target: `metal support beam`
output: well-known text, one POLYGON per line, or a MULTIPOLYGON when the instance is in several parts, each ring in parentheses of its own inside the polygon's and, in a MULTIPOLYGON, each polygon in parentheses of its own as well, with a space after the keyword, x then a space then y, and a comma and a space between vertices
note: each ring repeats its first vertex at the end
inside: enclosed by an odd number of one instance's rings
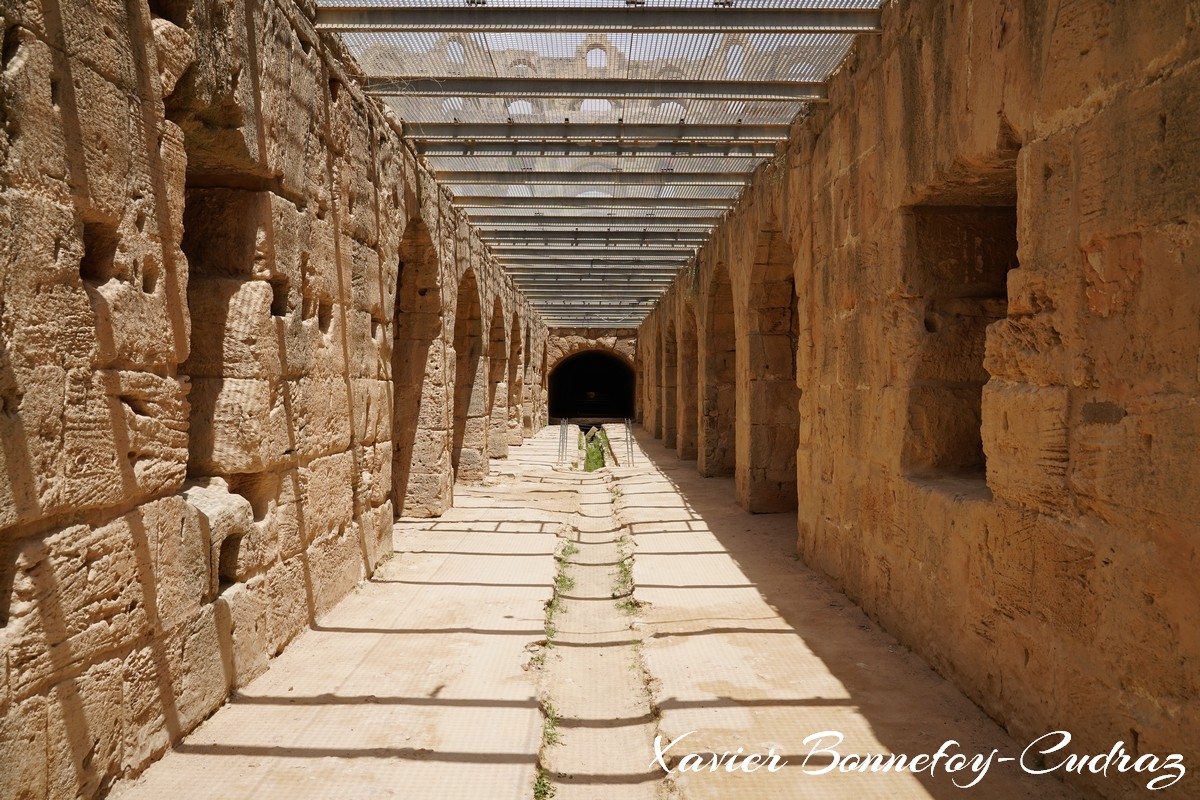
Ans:
POLYGON ((321 29, 342 32, 543 32, 612 32, 616 31, 719 34, 723 33, 816 34, 877 32, 880 27, 880 12, 876 10, 706 7, 686 8, 666 8, 658 6, 602 7, 489 7, 484 6, 406 7, 384 7, 326 6, 318 8, 316 24, 321 29))
POLYGON ((645 231, 592 231, 556 230, 534 231, 480 231, 481 237, 493 247, 502 247, 512 245, 549 246, 560 246, 567 242, 587 243, 612 242, 624 243, 641 242, 655 245, 678 242, 696 246, 708 240, 707 234, 688 232, 645 231))
POLYGON ((624 186, 636 185, 743 186, 749 183, 750 175, 746 172, 623 172, 619 171, 599 172, 513 170, 493 171, 459 170, 444 170, 435 172, 439 182, 445 185, 601 185, 624 186))
POLYGON ((523 247, 515 249, 498 249, 493 247, 492 251, 498 259, 525 258, 539 252, 547 258, 576 261, 583 259, 602 258, 677 258, 688 259, 697 251, 695 247, 668 249, 658 249, 647 247, 631 247, 623 249, 599 247, 523 247))
MULTIPOLYGON (((543 285, 535 285, 521 286, 521 292, 546 292, 557 293, 557 296, 562 296, 564 292, 579 291, 598 292, 599 288, 594 284, 559 284, 550 283, 543 285)), ((601 295, 606 296, 612 293, 655 293, 670 287, 670 283, 658 283, 643 285, 633 285, 628 288, 621 288, 610 291, 604 291, 601 295)))
POLYGON ((722 211, 735 201, 737 197, 691 198, 596 197, 511 197, 493 194, 457 193, 454 201, 459 207, 476 208, 534 209, 533 213, 546 209, 588 208, 593 209, 644 208, 670 210, 697 209, 713 211, 722 211))
POLYGON ((680 268, 692 258, 691 253, 684 253, 678 256, 641 257, 633 255, 624 258, 617 256, 611 258, 595 255, 583 255, 579 256, 563 255, 544 256, 522 255, 503 256, 498 259, 503 266, 538 266, 576 264, 590 266, 596 269, 605 270, 615 267, 624 267, 632 269, 641 269, 647 267, 680 268))
MULTIPOLYGON (((636 281, 640 278, 655 279, 662 279, 667 285, 680 275, 678 267, 669 270, 639 271, 599 270, 574 274, 579 278, 592 280, 602 283, 615 283, 622 285, 629 281, 636 281)), ((524 281, 535 281, 539 279, 539 275, 545 275, 545 268, 540 272, 509 273, 517 283, 524 281)), ((560 275, 567 274, 559 271, 560 275)), ((652 279, 650 282, 659 282, 652 279)), ((571 281, 562 281, 566 284, 571 281)))
POLYGON ((513 141, 487 140, 478 142, 452 141, 417 142, 417 150, 426 157, 560 157, 564 156, 587 157, 708 157, 759 159, 772 158, 776 153, 776 146, 771 142, 728 143, 685 142, 675 141, 640 143, 636 142, 540 141, 513 141))
POLYGON ((676 142, 710 141, 729 142, 779 142, 789 137, 789 124, 719 124, 713 125, 685 123, 672 124, 578 123, 464 123, 433 121, 423 122, 405 121, 405 133, 415 139, 424 141, 537 140, 593 141, 612 140, 626 143, 655 141, 676 142))
POLYGON ((501 219, 489 216, 484 218, 468 217, 469 221, 484 234, 488 231, 539 231, 543 229, 587 229, 598 231, 611 229, 622 230, 640 230, 652 228, 688 229, 693 233, 707 233, 719 222, 715 218, 711 223, 699 222, 681 217, 614 217, 600 216, 516 217, 501 219))
POLYGON ((614 79, 590 78, 586 80, 575 78, 373 76, 364 80, 367 93, 377 96, 412 96, 556 98, 578 99, 589 98, 672 100, 682 99, 727 102, 811 102, 827 100, 826 85, 822 82, 780 81, 718 81, 614 79))

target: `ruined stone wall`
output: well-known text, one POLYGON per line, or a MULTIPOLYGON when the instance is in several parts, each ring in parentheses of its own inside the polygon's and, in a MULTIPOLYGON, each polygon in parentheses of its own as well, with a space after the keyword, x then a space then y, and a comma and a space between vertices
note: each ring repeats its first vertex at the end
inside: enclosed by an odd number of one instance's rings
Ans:
MULTIPOLYGON (((751 508, 758 481, 773 482, 793 446, 799 551, 895 634, 952 679, 1021 740, 1060 728, 1075 735, 1070 752, 1105 753, 1119 740, 1131 750, 1200 758, 1200 659, 1196 506, 1200 456, 1200 216, 1194 166, 1200 162, 1200 28, 1194 3, 986 2, 887 4, 882 37, 862 38, 830 85, 830 102, 797 123, 783 155, 765 166, 700 258, 696 309, 700 406, 699 451, 701 470, 731 432, 736 439, 738 499, 751 508), (732 294, 737 376, 734 430, 718 412, 725 401, 712 365, 724 358, 719 297, 727 270, 732 294), (799 399, 789 398, 781 380, 793 356, 799 399), (789 314, 775 289, 795 285, 795 310, 789 314), (767 269, 781 260, 791 263, 790 277, 767 269)), ((1068 775, 1113 798, 1145 792, 1145 779, 1068 775)), ((672 306, 662 304, 638 333, 640 345, 662 336, 672 306)), ((642 393, 647 428, 659 432, 662 382, 642 393)), ((642 369, 653 376, 654 347, 643 346, 642 369)))
MULTIPOLYGON (((123 3, 43 0, 0 3, 4 42, 0 75, 0 674, 0 798, 96 796, 120 776, 136 773, 215 709, 391 552, 391 519, 400 506, 392 475, 396 440, 410 438, 422 465, 407 495, 431 514, 448 504, 453 480, 446 452, 453 384, 452 339, 458 281, 468 269, 477 274, 481 307, 502 309, 505 361, 529 341, 544 349, 545 330, 378 108, 357 90, 333 41, 313 31, 313 4, 278 0, 154 0, 123 3), (427 230, 432 268, 398 315, 395 294, 407 271, 401 241, 419 225, 427 230), (418 379, 419 415, 396 414, 393 372, 400 321, 413 323, 399 340, 427 350, 399 363, 418 379)), ((495 384, 505 407, 496 436, 508 436, 508 397, 525 404, 524 384, 542 381, 534 364, 495 384)))

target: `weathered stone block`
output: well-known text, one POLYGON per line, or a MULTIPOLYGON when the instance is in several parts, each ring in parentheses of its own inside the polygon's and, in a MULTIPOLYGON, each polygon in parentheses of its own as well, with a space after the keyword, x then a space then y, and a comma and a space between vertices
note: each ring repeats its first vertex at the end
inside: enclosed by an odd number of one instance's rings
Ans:
POLYGON ((1069 390, 1065 387, 1045 388, 992 380, 982 390, 982 441, 987 460, 987 482, 996 498, 1052 515, 1067 513, 1071 506, 1067 487, 1069 390))
POLYGON ((199 615, 188 624, 177 629, 169 639, 170 674, 173 682, 175 701, 174 712, 180 732, 190 731, 224 702, 232 685, 231 645, 227 632, 219 623, 213 604, 206 604, 199 615))
POLYGON ((305 538, 310 541, 323 537, 337 530, 349 528, 354 510, 353 488, 355 480, 352 474, 353 458, 351 453, 343 452, 314 460, 299 470, 302 495, 303 521, 305 538))
POLYGON ((44 690, 52 682, 79 671, 88 664, 139 639, 150 631, 147 611, 153 578, 149 545, 144 531, 131 529, 129 518, 120 518, 100 528, 78 525, 15 543, 15 572, 7 635, 14 697, 25 697, 44 690))
POLYGON ((48 797, 47 750, 47 718, 45 698, 38 696, 8 707, 0 718, 0 762, 6 766, 0 773, 0 796, 8 800, 44 800, 48 797))
POLYGON ((295 381, 287 381, 288 407, 290 412, 289 427, 293 450, 300 459, 310 459, 345 450, 349 447, 353 422, 349 412, 348 388, 345 379, 305 377, 295 381))
POLYGON ((146 600, 151 628, 157 635, 174 629, 196 616, 214 588, 210 583, 210 542, 207 522, 202 524, 195 508, 189 505, 185 495, 175 495, 140 506, 125 517, 136 538, 145 538, 145 556, 149 562, 139 565, 142 571, 149 567, 150 572, 146 580, 146 600))
POLYGON ((294 448, 293 440, 294 420, 290 420, 279 383, 267 380, 202 378, 193 380, 189 397, 191 404, 191 443, 189 469, 197 475, 226 475, 260 471, 281 465, 294 448))
POLYGON ((181 365, 181 371, 195 378, 268 379, 281 374, 281 347, 283 335, 273 311, 274 293, 272 284, 265 280, 245 280, 225 278, 194 278, 189 287, 189 307, 193 323, 193 343, 188 361, 181 365))
POLYGON ((390 443, 361 447, 358 451, 358 468, 360 473, 358 502, 361 507, 375 507, 381 505, 390 495, 392 483, 392 463, 393 453, 390 443))
POLYGON ((266 648, 269 656, 276 656, 309 624, 311 608, 306 588, 306 566, 304 557, 296 557, 275 564, 267 574, 263 590, 266 613, 266 648))
POLYGON ((224 589, 214 603, 216 615, 228 629, 231 643, 232 684, 233 688, 244 686, 254 678, 266 671, 268 658, 265 583, 265 578, 259 575, 245 583, 236 583, 224 589))
POLYGON ((89 668, 76 677, 61 682, 50 688, 47 709, 49 793, 51 797, 91 797, 102 793, 121 773, 122 735, 122 690, 123 662, 118 659, 110 659, 89 668))
POLYGON ((362 551, 356 523, 331 532, 315 540, 310 550, 309 564, 313 598, 313 615, 318 619, 354 588, 358 581, 365 576, 362 551))
POLYGON ((206 548, 208 567, 206 601, 215 598, 222 578, 231 581, 238 579, 238 550, 235 545, 254 532, 253 510, 251 504, 245 497, 231 492, 224 478, 215 477, 197 480, 185 487, 182 496, 199 514, 198 524, 200 540, 206 548), (231 548, 224 547, 227 540, 231 542, 231 548))

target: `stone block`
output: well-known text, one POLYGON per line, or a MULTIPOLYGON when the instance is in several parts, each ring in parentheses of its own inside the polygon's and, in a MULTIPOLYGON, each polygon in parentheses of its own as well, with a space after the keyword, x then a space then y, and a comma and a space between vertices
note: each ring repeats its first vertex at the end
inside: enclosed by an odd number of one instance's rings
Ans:
POLYGON ((50 688, 47 709, 47 754, 49 778, 49 793, 51 797, 90 797, 102 794, 121 773, 123 708, 122 703, 123 661, 111 659, 90 667, 77 676, 60 682, 50 688))
POLYGON ((199 538, 207 550, 209 571, 205 599, 212 600, 217 594, 222 578, 231 581, 238 579, 238 550, 236 544, 254 533, 254 513, 250 502, 244 497, 229 490, 229 485, 223 477, 202 478, 188 484, 181 495, 198 513, 199 538), (225 544, 227 540, 232 543, 228 549, 225 544), (228 554, 223 564, 223 554, 228 554))
POLYGON ((226 278, 196 278, 189 285, 189 307, 193 323, 193 340, 189 360, 180 366, 181 371, 195 378, 269 379, 281 374, 281 347, 283 336, 278 317, 274 315, 274 286, 266 280, 246 280, 226 278))
POLYGON ((303 514, 304 536, 310 542, 333 532, 349 528, 354 511, 354 478, 352 474, 353 458, 351 453, 344 452, 316 459, 299 470, 303 514))
POLYGON ((294 448, 292 431, 294 423, 285 404, 281 385, 273 380, 202 378, 193 380, 189 397, 191 404, 191 443, 189 469, 195 475, 226 475, 260 471, 279 466, 285 462, 294 448))
POLYGON ((176 379, 143 372, 121 371, 102 371, 94 373, 94 379, 107 397, 114 444, 123 445, 122 481, 133 495, 152 496, 175 490, 183 483, 188 458, 187 441, 189 406, 185 396, 188 387, 176 379))
POLYGON ((1038 387, 992 380, 982 390, 982 441, 987 460, 987 481, 995 498, 1052 515, 1068 513, 1071 507, 1067 482, 1068 454, 1068 422, 1069 390, 1065 387, 1038 387))
POLYGON ((386 501, 381 507, 367 509, 362 513, 359 523, 362 533, 368 570, 374 570, 379 563, 393 552, 392 535, 393 514, 390 503, 386 501))
POLYGON ((388 441, 392 438, 392 424, 393 410, 391 402, 392 394, 392 383, 388 381, 369 379, 356 379, 352 381, 355 433, 356 440, 363 444, 371 444, 388 441))
POLYGON ((306 570, 305 557, 301 556, 282 561, 272 566, 266 577, 263 591, 266 614, 266 648, 269 656, 278 655, 310 622, 310 601, 306 588, 306 570))
POLYGON ((393 452, 390 443, 359 447, 357 463, 360 474, 358 503, 360 507, 375 507, 381 505, 390 496, 392 484, 393 452))
POLYGON ((309 556, 310 574, 313 596, 313 614, 317 620, 329 611, 365 577, 363 555, 356 523, 333 531, 316 539, 311 547, 309 556))
MULTIPOLYGON (((5 30, 7 62, 0 79, 5 100, 6 138, 6 157, 0 165, 0 175, 9 189, 0 203, 0 208, 26 192, 30 201, 37 194, 37 203, 70 203, 66 139, 57 105, 58 81, 52 78, 55 73, 55 51, 28 28, 13 24, 5 30)), ((13 23, 10 8, 6 7, 6 23, 13 23)), ((33 254, 39 251, 12 250, 8 252, 33 254)), ((43 235, 51 234, 51 230, 43 229, 43 235)), ((6 232, 14 229, 5 224, 6 232)))
POLYGON ((141 506, 125 516, 136 538, 146 538, 146 553, 138 558, 148 557, 150 575, 147 579, 147 609, 152 629, 156 635, 175 629, 197 615, 203 603, 208 601, 214 588, 210 582, 210 553, 209 522, 201 520, 197 508, 188 504, 186 495, 174 495, 141 506))
POLYGON ((165 641, 160 639, 133 651, 124 659, 122 675, 122 769, 136 772, 164 753, 170 744, 170 733, 167 726, 176 724, 174 688, 172 684, 171 661, 165 641))
POLYGON ((350 416, 348 391, 345 379, 305 377, 298 380, 287 382, 289 418, 289 428, 295 454, 302 459, 311 459, 346 450, 350 444, 353 421, 350 416))
POLYGON ((268 659, 265 578, 261 575, 243 583, 236 583, 223 589, 214 604, 217 617, 228 630, 231 643, 232 685, 234 689, 244 686, 254 678, 266 671, 268 659))
POLYGON ((135 530, 136 520, 126 516, 98 528, 78 524, 13 543, 15 570, 6 636, 14 697, 26 697, 44 690, 54 682, 81 671, 88 664, 137 641, 152 630, 147 610, 153 595, 152 562, 145 530, 135 530))
POLYGON ((376 319, 384 319, 384 297, 385 293, 384 272, 378 251, 373 246, 356 241, 350 241, 349 275, 350 307, 360 311, 367 312, 376 319))
POLYGON ((212 278, 230 278, 244 281, 252 279, 268 280, 272 275, 271 241, 272 237, 271 196, 270 192, 223 188, 193 188, 187 190, 182 247, 187 256, 191 275, 212 278))
POLYGON ((387 375, 391 343, 385 333, 387 326, 366 312, 348 308, 346 312, 346 324, 349 337, 348 342, 350 360, 349 365, 349 374, 354 378, 364 378, 381 379, 387 375))
POLYGON ((205 719, 224 702, 232 685, 231 645, 227 626, 223 626, 217 618, 214 604, 205 604, 197 617, 171 634, 168 640, 170 670, 174 691, 174 713, 180 732, 188 732, 205 719))
POLYGON ((301 495, 301 486, 298 468, 292 467, 279 473, 278 493, 269 523, 274 527, 276 540, 280 559, 286 560, 298 554, 304 549, 305 541, 300 526, 300 514, 299 499, 301 495))
POLYGON ((6 768, 0 771, 0 798, 7 800, 45 800, 49 797, 47 753, 48 747, 48 730, 45 698, 38 696, 8 707, 0 717, 0 761, 6 768))

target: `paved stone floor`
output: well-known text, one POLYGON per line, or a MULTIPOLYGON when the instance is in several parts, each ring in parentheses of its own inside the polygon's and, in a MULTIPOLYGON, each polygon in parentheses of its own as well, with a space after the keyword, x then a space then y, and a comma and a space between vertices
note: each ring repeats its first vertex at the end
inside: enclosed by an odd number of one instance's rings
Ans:
POLYGON ((1021 748, 959 692, 877 627, 829 584, 793 559, 795 515, 749 515, 736 508, 730 479, 705 479, 655 441, 640 436, 631 466, 620 436, 612 436, 622 466, 589 475, 555 468, 559 432, 552 427, 499 461, 483 485, 457 489, 455 508, 440 519, 402 522, 395 527, 396 556, 273 662, 271 668, 136 781, 116 787, 116 798, 545 798, 689 798, 1072 798, 1055 779, 1025 776, 1011 763, 996 763, 972 790, 955 788, 972 774, 819 772, 833 761, 827 753, 808 758, 804 737, 826 730, 845 735, 839 754, 934 753, 945 740, 958 740, 957 752, 1018 756, 1021 748), (680 758, 688 753, 719 754, 741 748, 742 754, 775 752, 789 764, 776 772, 680 772, 680 758), (656 735, 669 741, 686 734, 662 759, 674 771, 669 779, 654 761, 656 735))

